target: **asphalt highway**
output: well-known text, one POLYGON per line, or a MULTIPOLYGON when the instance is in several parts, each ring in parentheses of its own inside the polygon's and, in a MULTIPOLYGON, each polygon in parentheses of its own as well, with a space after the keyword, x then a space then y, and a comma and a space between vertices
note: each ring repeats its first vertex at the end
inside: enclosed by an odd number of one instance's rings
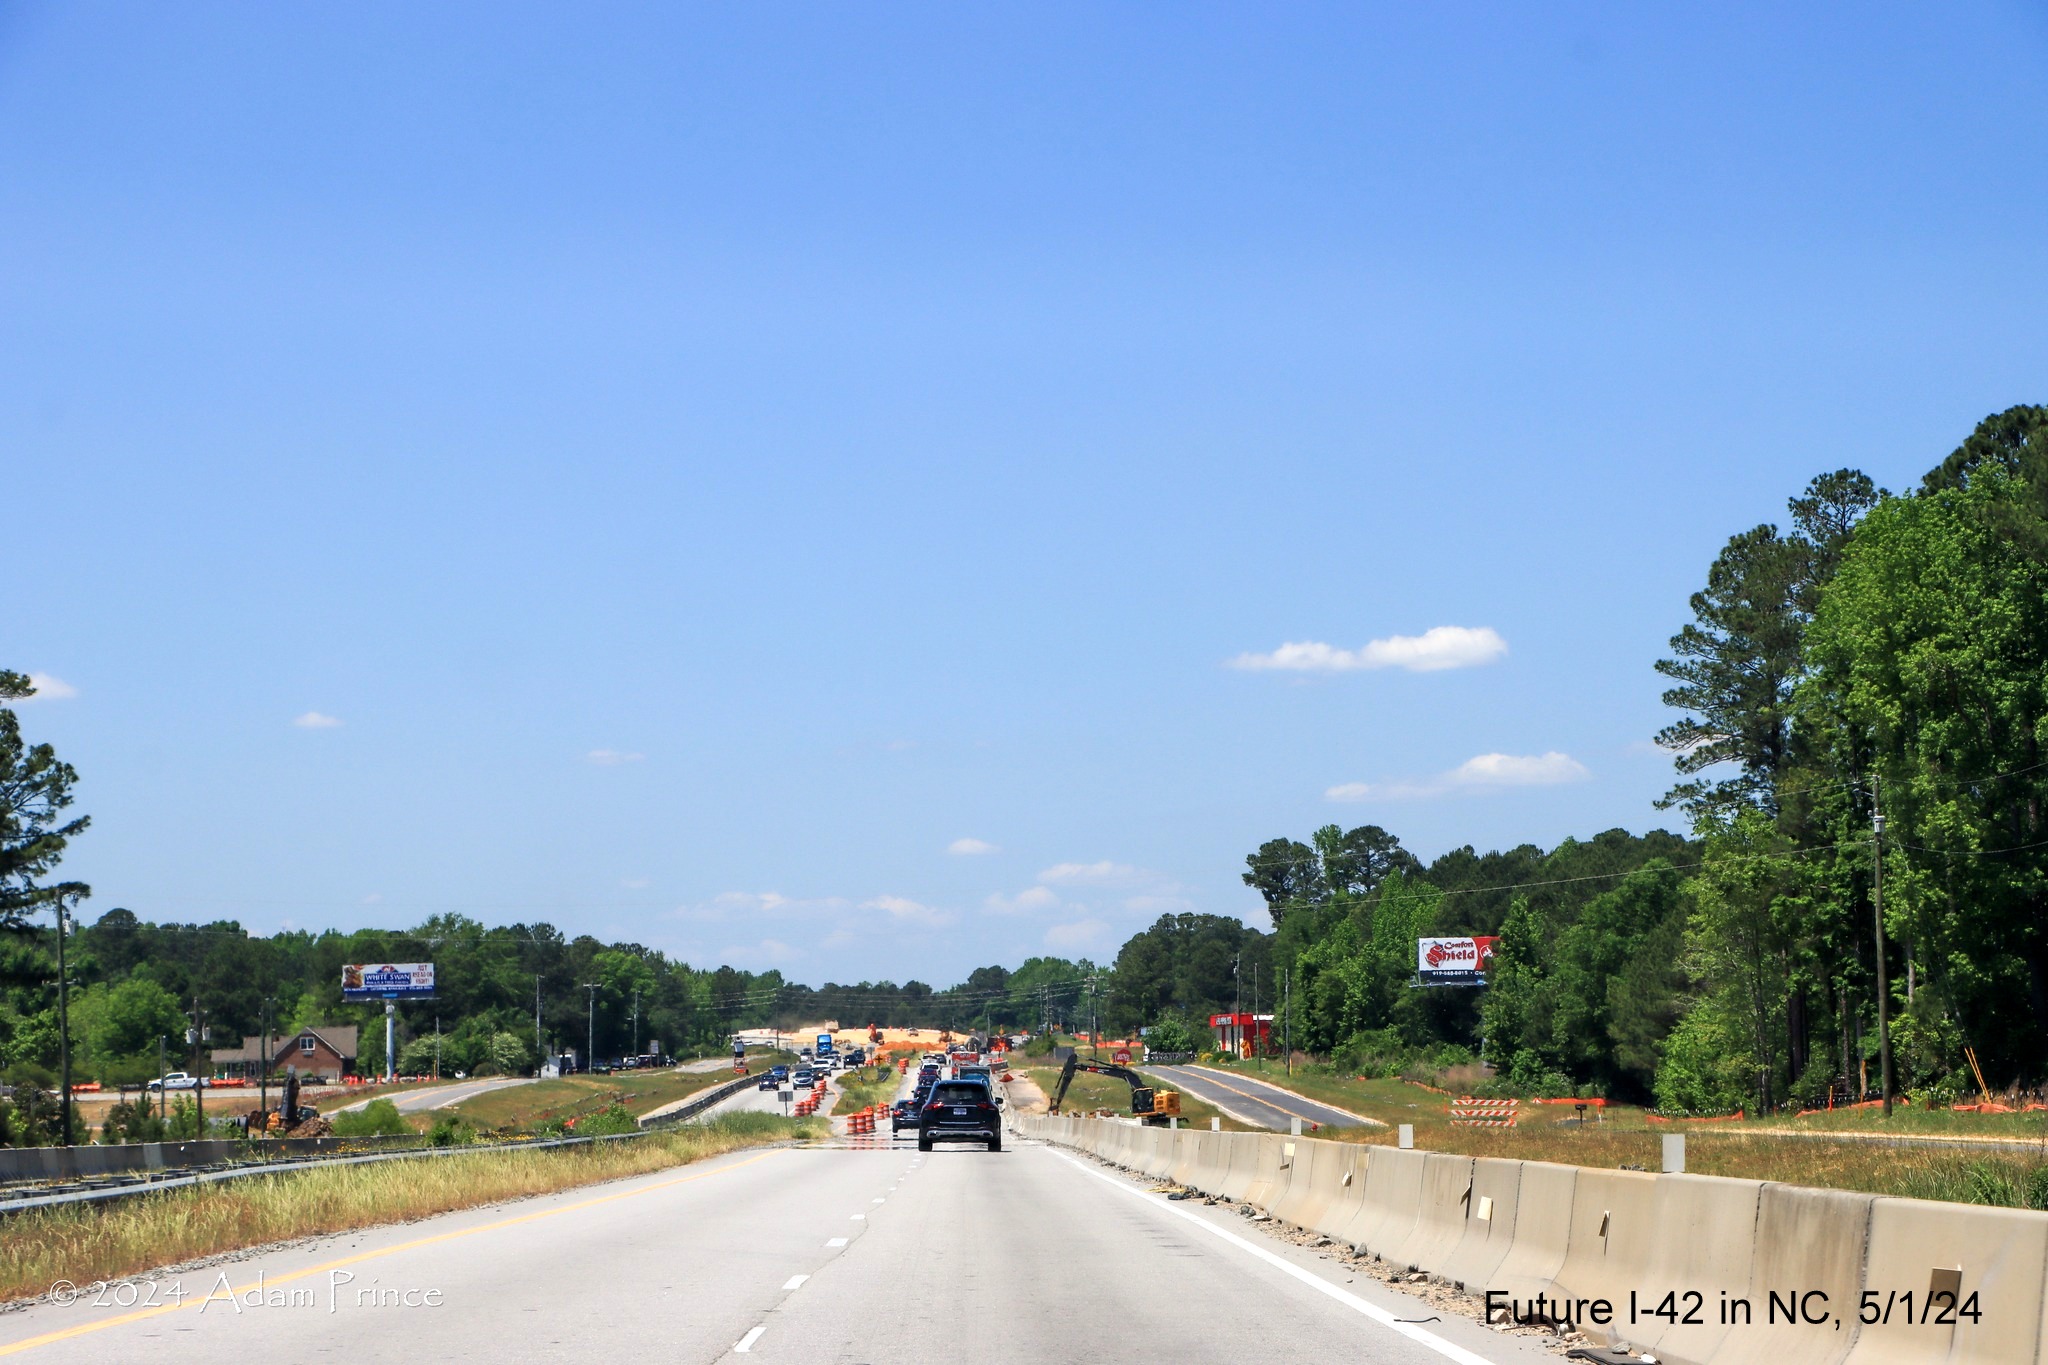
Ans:
MULTIPOLYGON (((401 1113, 427 1111, 462 1102, 493 1090, 533 1083, 532 1078, 494 1078, 441 1084, 415 1090, 395 1092, 380 1098, 389 1098, 401 1113)), ((365 1108, 373 1100, 362 1100, 335 1109, 336 1114, 365 1108)))
POLYGON ((1546 1365, 1554 1359, 1529 1340, 1502 1336, 1461 1317, 1438 1321, 1435 1310, 1259 1230, 1223 1208, 1171 1201, 1085 1158, 1014 1137, 1000 1155, 965 1146, 920 1155, 905 1135, 744 1152, 662 1173, 526 1201, 280 1248, 175 1275, 140 1276, 122 1288, 0 1315, 0 1356, 43 1362, 282 1360, 550 1362, 605 1359, 1003 1365, 1007 1362, 1230 1362, 1274 1358, 1370 1361, 1387 1365, 1546 1365))
POLYGON ((1235 1072, 1222 1072, 1195 1065, 1149 1068, 1151 1074, 1164 1083, 1194 1095, 1241 1122, 1278 1131, 1287 1131, 1293 1118, 1301 1118, 1306 1129, 1310 1123, 1324 1127, 1350 1127, 1373 1126, 1373 1120, 1322 1105, 1291 1092, 1235 1072))

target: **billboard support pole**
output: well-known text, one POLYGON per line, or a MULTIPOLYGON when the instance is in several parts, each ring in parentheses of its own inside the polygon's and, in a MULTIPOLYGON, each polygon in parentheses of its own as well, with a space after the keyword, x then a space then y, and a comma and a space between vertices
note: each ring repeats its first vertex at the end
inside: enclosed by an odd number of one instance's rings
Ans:
POLYGON ((395 1008, 395 1000, 385 1000, 386 1039, 386 1079, 387 1083, 395 1079, 394 1024, 395 1008))

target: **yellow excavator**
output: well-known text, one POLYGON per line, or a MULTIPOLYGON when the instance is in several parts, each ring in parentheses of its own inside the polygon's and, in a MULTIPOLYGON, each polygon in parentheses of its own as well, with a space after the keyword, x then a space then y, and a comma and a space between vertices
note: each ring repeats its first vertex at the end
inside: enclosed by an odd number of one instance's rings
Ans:
POLYGON ((1122 1065, 1083 1058, 1076 1052, 1068 1056, 1055 1091, 1049 1102, 1049 1112, 1057 1115, 1074 1075, 1083 1070, 1120 1079, 1130 1085, 1132 1092, 1132 1114, 1149 1126, 1165 1126, 1182 1112, 1180 1092, 1153 1088, 1136 1072, 1122 1065))

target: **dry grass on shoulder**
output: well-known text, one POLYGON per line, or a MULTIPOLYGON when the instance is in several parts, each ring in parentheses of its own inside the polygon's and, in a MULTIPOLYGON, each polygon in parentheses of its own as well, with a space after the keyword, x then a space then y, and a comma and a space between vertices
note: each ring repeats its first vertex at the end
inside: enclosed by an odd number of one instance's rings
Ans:
POLYGON ((75 1205, 14 1215, 0 1222, 0 1303, 35 1297, 59 1279, 81 1285, 271 1243, 405 1221, 667 1169, 746 1147, 823 1134, 823 1124, 762 1114, 742 1114, 627 1140, 553 1149, 475 1151, 411 1160, 336 1166, 178 1189, 101 1205, 75 1205))

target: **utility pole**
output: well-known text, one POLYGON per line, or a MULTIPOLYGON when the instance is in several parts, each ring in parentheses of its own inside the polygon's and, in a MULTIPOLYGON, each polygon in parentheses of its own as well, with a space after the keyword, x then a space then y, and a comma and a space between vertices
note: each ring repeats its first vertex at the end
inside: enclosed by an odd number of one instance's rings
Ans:
POLYGON ((1283 1004, 1282 1015, 1283 1049, 1288 1074, 1292 1076, 1291 1053, 1291 970, 1283 968, 1283 1004))
POLYGON ((1233 1054, 1241 1061, 1243 1054, 1242 989, 1241 970, 1241 952, 1233 957, 1234 996, 1232 1016, 1233 1054))
POLYGON ((639 1015, 640 989, 635 988, 633 995, 632 1015, 633 1027, 633 1051, 636 1057, 640 1052, 640 1038, 639 1015))
POLYGON ((1882 905, 1882 835, 1884 826, 1878 776, 1872 773, 1873 814, 1872 818, 1874 863, 1873 872, 1873 906, 1876 954, 1877 1013, 1880 1047, 1882 1110, 1887 1119, 1893 1114, 1893 1072, 1888 1020, 1888 984, 1885 954, 1885 934, 1882 905))
POLYGON ((586 1059, 585 1074, 592 1074, 595 1060, 594 1027, 594 1009, 595 993, 602 983, 585 983, 589 1004, 588 1037, 589 1055, 586 1059))
POLYGON ((540 1074, 539 1068, 545 1064, 546 1051, 543 1041, 542 1010, 542 976, 536 973, 535 1008, 534 1016, 536 1047, 536 1075, 540 1074))
POLYGON ((1089 1007, 1089 1027, 1092 1057, 1099 1058, 1099 1035, 1096 1022, 1096 1008, 1097 976, 1091 975, 1087 980, 1089 1007))
POLYGON ((203 1102, 207 1068, 201 1065, 198 1059, 209 1038, 209 1031, 199 997, 195 995, 191 1017, 192 1025, 188 1032, 188 1042, 192 1051, 192 1073, 196 1082, 194 1089, 197 1131, 195 1137, 199 1140, 205 1140, 206 1126, 203 1102))
MULTIPOLYGON (((1259 966, 1255 961, 1254 968, 1254 1002, 1252 1014, 1252 1026, 1253 1050, 1256 1055, 1260 1053, 1259 1041, 1260 1035, 1258 1016, 1259 1006, 1259 966)), ((1263 1067, 1263 1057, 1261 1059, 1263 1067)))
POLYGON ((55 903, 58 963, 58 1001, 60 1056, 60 1107, 62 1141, 65 1146, 74 1145, 71 1064, 68 1021, 68 974, 66 952, 67 922, 65 901, 61 893, 55 903))
MULTIPOLYGON (((261 1024, 262 1036, 260 1042, 260 1063, 261 1069, 259 1081, 260 1097, 260 1107, 267 1115, 268 1109, 267 1098, 268 1076, 271 1064, 272 1016, 274 997, 264 997, 261 1024)), ((266 1119, 265 1133, 268 1128, 266 1119)))
POLYGON ((434 1054, 433 1072, 436 1082, 440 1079, 440 1032, 438 1012, 435 1017, 434 1054))
POLYGON ((167 1117, 167 1091, 164 1084, 167 1073, 166 1037, 160 1033, 158 1039, 159 1047, 159 1119, 162 1123, 167 1117))

